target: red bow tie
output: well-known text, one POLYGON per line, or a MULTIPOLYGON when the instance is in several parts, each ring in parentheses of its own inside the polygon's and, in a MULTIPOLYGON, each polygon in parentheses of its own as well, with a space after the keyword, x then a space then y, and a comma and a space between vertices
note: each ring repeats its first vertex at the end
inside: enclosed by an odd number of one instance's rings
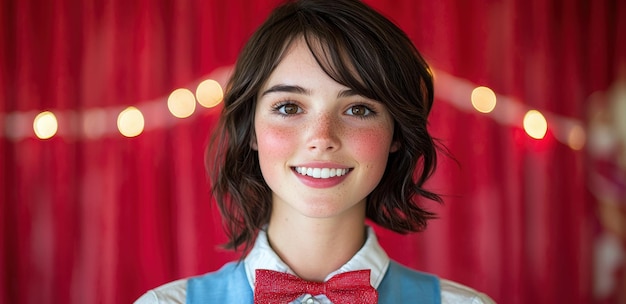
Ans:
POLYGON ((370 285, 370 270, 362 270, 343 273, 334 276, 326 282, 312 282, 303 280, 293 275, 285 273, 269 270, 258 269, 256 272, 254 304, 285 303, 289 303, 306 293, 314 296, 322 294, 326 296, 330 301, 336 304, 361 303, 377 303, 378 295, 376 289, 370 285))

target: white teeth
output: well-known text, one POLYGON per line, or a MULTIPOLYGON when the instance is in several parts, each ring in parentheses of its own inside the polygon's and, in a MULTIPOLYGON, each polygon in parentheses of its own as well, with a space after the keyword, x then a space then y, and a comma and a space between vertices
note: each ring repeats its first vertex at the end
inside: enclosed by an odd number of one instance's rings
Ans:
POLYGON ((299 167, 295 167, 295 169, 299 174, 309 176, 315 178, 323 178, 321 179, 329 178, 337 176, 342 176, 348 173, 350 169, 330 168, 315 168, 299 167))
POLYGON ((320 177, 323 178, 329 178, 330 176, 330 170, 332 169, 324 168, 319 171, 321 171, 320 173, 320 177))

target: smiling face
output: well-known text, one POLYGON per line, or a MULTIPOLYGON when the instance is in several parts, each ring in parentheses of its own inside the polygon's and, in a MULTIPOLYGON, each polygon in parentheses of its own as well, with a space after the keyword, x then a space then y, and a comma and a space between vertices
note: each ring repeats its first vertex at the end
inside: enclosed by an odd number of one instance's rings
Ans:
POLYGON ((259 92, 255 112, 255 139, 252 144, 253 149, 258 151, 260 167, 264 178, 272 192, 273 213, 289 214, 317 218, 329 218, 356 212, 364 217, 366 197, 376 187, 384 173, 389 153, 396 150, 393 138, 393 119, 383 104, 359 95, 351 89, 336 82, 325 73, 316 61, 304 40, 297 38, 287 50, 283 58, 259 92))

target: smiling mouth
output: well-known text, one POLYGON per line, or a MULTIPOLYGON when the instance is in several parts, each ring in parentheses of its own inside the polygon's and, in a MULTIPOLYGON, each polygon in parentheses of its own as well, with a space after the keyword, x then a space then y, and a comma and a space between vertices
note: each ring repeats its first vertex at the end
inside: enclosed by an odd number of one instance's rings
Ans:
POLYGON ((294 167, 294 169, 298 174, 315 178, 323 179, 342 176, 347 174, 351 169, 347 168, 318 168, 298 167, 294 167))

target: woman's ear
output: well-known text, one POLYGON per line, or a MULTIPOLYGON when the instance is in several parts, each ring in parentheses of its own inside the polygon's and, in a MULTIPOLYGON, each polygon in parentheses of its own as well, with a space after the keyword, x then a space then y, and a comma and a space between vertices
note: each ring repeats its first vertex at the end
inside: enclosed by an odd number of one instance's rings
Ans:
POLYGON ((256 135, 254 132, 251 137, 250 144, 251 149, 255 151, 258 151, 258 147, 256 135))
POLYGON ((399 150, 401 146, 400 142, 398 140, 394 140, 391 145, 390 149, 390 153, 393 153, 399 150))

